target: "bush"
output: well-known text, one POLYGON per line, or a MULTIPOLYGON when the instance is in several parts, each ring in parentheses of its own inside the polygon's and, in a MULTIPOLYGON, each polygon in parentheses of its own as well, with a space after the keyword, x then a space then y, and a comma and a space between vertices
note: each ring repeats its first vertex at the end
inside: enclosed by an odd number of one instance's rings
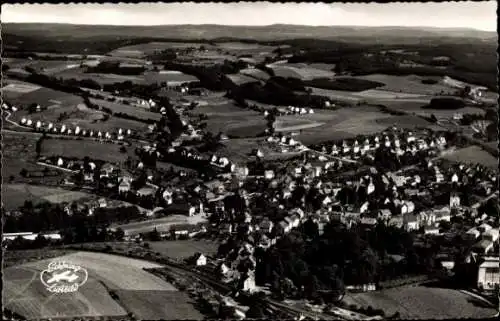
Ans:
POLYGON ((437 97, 439 98, 435 98, 431 99, 429 106, 424 107, 426 108, 437 109, 445 109, 449 110, 458 109, 465 107, 465 103, 462 99, 447 97, 437 97))
POLYGON ((432 79, 423 79, 421 80, 422 84, 427 84, 431 85, 439 83, 437 82, 439 81, 432 79))

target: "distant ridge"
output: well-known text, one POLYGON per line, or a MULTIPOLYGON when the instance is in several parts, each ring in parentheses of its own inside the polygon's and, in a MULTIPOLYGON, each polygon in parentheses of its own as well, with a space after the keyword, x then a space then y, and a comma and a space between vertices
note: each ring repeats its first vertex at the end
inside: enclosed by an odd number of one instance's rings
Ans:
POLYGON ((210 39, 225 38, 233 38, 265 41, 284 40, 296 38, 310 38, 326 40, 340 38, 386 37, 394 38, 427 38, 450 37, 489 39, 495 39, 498 33, 465 28, 400 27, 396 26, 369 27, 363 26, 311 26, 280 24, 265 26, 233 26, 208 24, 204 25, 175 25, 141 26, 89 25, 81 25, 49 23, 2 23, 2 33, 9 35, 42 37, 84 38, 93 37, 106 38, 110 37, 129 38, 135 38, 139 37, 154 38, 210 39))

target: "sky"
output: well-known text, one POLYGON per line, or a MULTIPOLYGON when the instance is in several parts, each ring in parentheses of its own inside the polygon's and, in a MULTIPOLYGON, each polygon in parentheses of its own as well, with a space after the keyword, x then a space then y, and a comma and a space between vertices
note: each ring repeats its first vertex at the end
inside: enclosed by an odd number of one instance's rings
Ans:
POLYGON ((288 24, 318 26, 393 26, 455 28, 470 28, 494 32, 497 28, 496 17, 497 1, 474 2, 464 1, 462 2, 416 3, 390 3, 386 4, 370 3, 331 4, 321 3, 279 3, 257 2, 211 3, 149 3, 127 4, 64 4, 57 5, 47 4, 2 4, 1 22, 23 22, 122 25, 214 24, 259 26, 275 24, 288 24))

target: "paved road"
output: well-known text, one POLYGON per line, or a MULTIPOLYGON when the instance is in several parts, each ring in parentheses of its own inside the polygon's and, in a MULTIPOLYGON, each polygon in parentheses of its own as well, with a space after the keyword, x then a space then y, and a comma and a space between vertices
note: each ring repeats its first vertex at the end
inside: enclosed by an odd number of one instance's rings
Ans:
POLYGON ((55 169, 64 171, 72 173, 78 173, 78 171, 76 171, 61 167, 54 165, 41 162, 37 162, 37 164, 44 166, 53 168, 55 169))
POLYGON ((4 111, 7 115, 5 117, 5 121, 11 124, 16 127, 24 129, 32 129, 29 127, 23 126, 9 119, 12 114, 12 113, 8 111, 4 111))
MULTIPOLYGON (((94 137, 78 136, 71 136, 67 135, 59 134, 46 133, 47 136, 54 138, 64 138, 68 139, 68 137, 74 137, 74 140, 78 140, 76 138, 83 140, 96 141, 103 141, 101 142, 106 143, 121 144, 125 142, 126 141, 110 140, 98 140, 100 139, 94 137)), ((42 136, 43 134, 44 133, 32 131, 21 131, 5 129, 2 129, 1 132, 5 133, 22 135, 29 136, 42 136)), ((30 129, 32 128, 27 128, 30 129)))
POLYGON ((360 162, 351 159, 339 157, 333 156, 329 154, 325 153, 315 150, 311 149, 307 147, 306 147, 307 149, 305 150, 310 151, 319 154, 332 159, 343 161, 343 162, 356 163, 356 164, 360 162))

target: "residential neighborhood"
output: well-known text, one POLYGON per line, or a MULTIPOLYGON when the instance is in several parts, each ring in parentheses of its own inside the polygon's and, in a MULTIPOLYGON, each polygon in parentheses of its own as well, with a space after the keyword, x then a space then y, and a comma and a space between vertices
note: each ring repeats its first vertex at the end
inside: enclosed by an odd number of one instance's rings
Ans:
POLYGON ((467 24, 476 18, 495 24, 494 4, 470 3, 470 10, 451 13, 459 4, 397 4, 391 8, 377 3, 377 11, 361 5, 363 15, 345 4, 255 4, 205 4, 118 4, 100 9, 84 4, 59 5, 59 10, 23 5, 1 5, 8 22, 2 24, 3 51, 2 56, 2 247, 4 255, 4 312, 6 320, 79 320, 112 319, 135 320, 219 319, 364 320, 498 318, 500 291, 500 222, 498 159, 497 33, 467 24), (433 22, 423 9, 446 21, 460 21, 455 30, 433 22), (399 23, 396 15, 428 27, 383 27, 399 23), (127 25, 104 25, 98 21, 111 16, 127 20, 127 25), (360 16, 373 17, 381 26, 361 26, 360 16), (241 23, 214 24, 212 19, 240 19, 241 23), (58 20, 46 24, 32 19, 38 16, 58 20), (270 25, 250 25, 254 16, 270 25), (287 13, 313 21, 291 21, 287 13), (346 15, 345 26, 330 25, 346 15), (97 21, 80 24, 83 14, 97 21), (12 21, 13 17, 28 17, 26 21, 12 21))

